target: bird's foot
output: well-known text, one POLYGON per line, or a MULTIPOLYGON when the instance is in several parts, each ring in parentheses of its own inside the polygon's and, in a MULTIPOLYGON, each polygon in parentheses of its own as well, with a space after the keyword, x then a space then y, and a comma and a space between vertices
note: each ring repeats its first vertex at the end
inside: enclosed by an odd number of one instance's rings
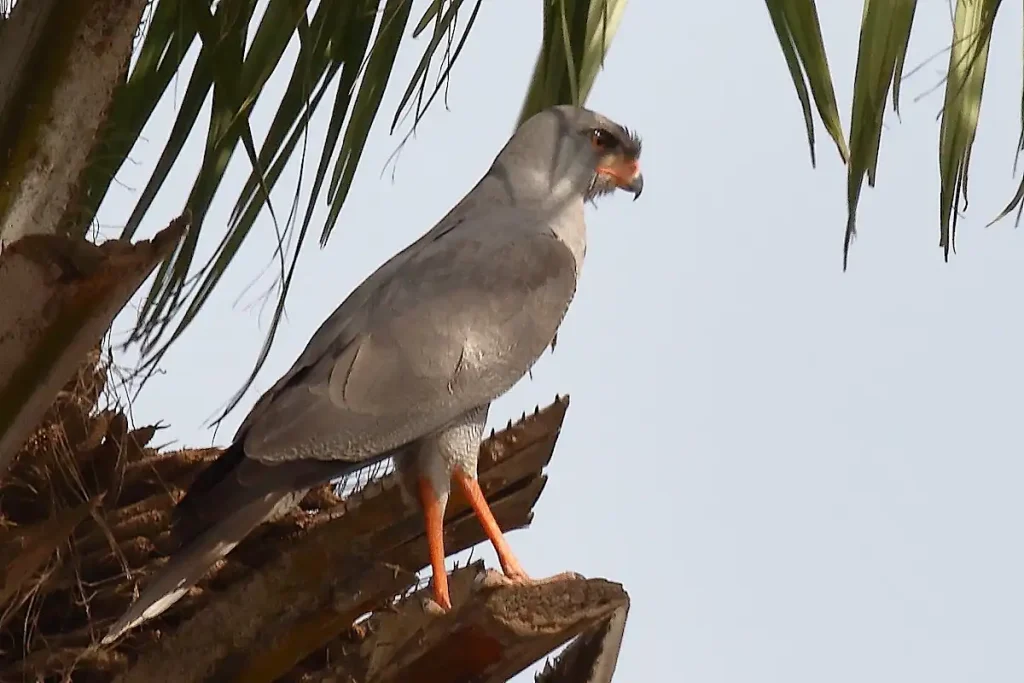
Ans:
POLYGON ((432 581, 432 596, 424 596, 422 601, 423 611, 432 616, 438 617, 443 616, 452 610, 452 606, 447 581, 447 575, 442 575, 441 582, 434 578, 432 581))
POLYGON ((540 585, 562 581, 583 579, 582 575, 574 572, 565 572, 539 579, 530 578, 521 568, 518 572, 508 572, 502 573, 492 569, 487 569, 481 581, 481 585, 488 589, 494 589, 502 587, 522 585, 540 585))
MULTIPOLYGON (((532 578, 519 568, 509 571, 506 567, 504 573, 491 569, 486 569, 478 584, 486 590, 493 590, 504 587, 529 585, 534 586, 564 581, 584 579, 582 575, 569 571, 538 579, 532 578)), ((424 596, 421 602, 424 612, 433 617, 441 617, 447 615, 452 608, 446 584, 441 590, 435 585, 432 595, 424 596)))
POLYGON ((425 596, 422 600, 422 607, 425 613, 433 617, 442 617, 448 614, 451 608, 450 606, 446 607, 442 606, 434 597, 425 596))

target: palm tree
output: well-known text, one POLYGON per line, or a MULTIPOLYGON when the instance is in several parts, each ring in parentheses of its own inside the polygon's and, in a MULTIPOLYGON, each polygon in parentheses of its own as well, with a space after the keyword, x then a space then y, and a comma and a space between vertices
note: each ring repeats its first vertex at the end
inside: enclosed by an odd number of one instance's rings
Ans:
MULTIPOLYGON (((802 107, 813 164, 815 159, 815 111, 847 167, 848 214, 844 247, 844 266, 856 227, 856 211, 865 179, 870 187, 874 185, 882 129, 891 92, 893 114, 898 114, 905 59, 915 16, 916 0, 867 0, 864 4, 852 100, 849 139, 845 139, 835 97, 833 84, 814 0, 766 0, 766 5, 802 107)), ((968 172, 978 121, 993 25, 1002 0, 951 0, 952 26, 939 138, 940 198, 939 243, 947 260, 953 244, 961 203, 965 209, 968 172)), ((1024 180, 997 220, 1023 208, 1024 180)), ((1024 137, 1020 139, 1017 147, 1024 151, 1024 137)))
MULTIPOLYGON (((498 617, 501 599, 474 589, 475 568, 461 572, 468 610, 447 622, 424 627, 401 597, 414 587, 422 549, 385 478, 356 511, 341 512, 341 502, 327 488, 308 496, 306 512, 267 532, 213 579, 229 587, 214 605, 205 587, 157 629, 144 630, 127 649, 96 647, 96 619, 130 599, 130 573, 167 551, 164 525, 172 493, 213 453, 209 451, 158 452, 146 446, 156 427, 129 429, 122 411, 97 407, 111 367, 98 351, 115 315, 145 280, 156 272, 129 342, 140 347, 149 371, 200 312, 259 217, 268 216, 278 228, 285 262, 276 311, 254 377, 273 338, 317 201, 330 205, 319 243, 327 242, 346 199, 373 121, 384 117, 392 129, 415 127, 441 90, 479 13, 487 10, 482 0, 156 0, 0 0, 0 679, 105 680, 128 669, 127 680, 189 680, 205 678, 325 680, 357 671, 358 680, 388 680, 441 665, 473 676, 484 670, 509 674, 582 633, 545 680, 610 680, 629 600, 616 584, 581 580, 535 636, 516 632, 498 617), (163 94, 176 82, 187 82, 169 139, 119 238, 99 244, 91 235, 98 207, 163 94), (131 242, 209 97, 213 99, 203 155, 183 213, 150 241, 131 242), (275 183, 288 160, 304 153, 303 139, 313 112, 331 111, 308 202, 294 222, 274 207, 275 183), (250 113, 292 43, 299 52, 266 137, 257 141, 249 124, 250 113), (380 108, 399 46, 411 40, 422 46, 422 57, 394 113, 380 108), (228 163, 240 146, 252 169, 244 185, 232 188, 221 183, 228 163), (227 193, 235 204, 227 226, 204 223, 211 201, 227 193), (204 264, 193 258, 201 234, 212 229, 220 239, 216 253, 204 264), (338 557, 337 534, 348 535, 372 562, 338 557), (381 661, 379 652, 415 632, 423 636, 381 661), (342 560, 351 568, 342 577, 326 570, 342 560), (199 48, 193 67, 183 60, 192 45, 199 48), (373 619, 353 625, 355 617, 376 609, 373 619), (462 654, 468 647, 481 656, 470 662, 462 654)), ((543 40, 519 119, 554 103, 586 101, 625 7, 625 0, 543 0, 537 20, 543 21, 543 40)), ((563 400, 489 440, 496 472, 491 493, 509 526, 527 524, 566 404, 563 400)), ((457 505, 450 520, 459 548, 481 540, 459 522, 457 505)))

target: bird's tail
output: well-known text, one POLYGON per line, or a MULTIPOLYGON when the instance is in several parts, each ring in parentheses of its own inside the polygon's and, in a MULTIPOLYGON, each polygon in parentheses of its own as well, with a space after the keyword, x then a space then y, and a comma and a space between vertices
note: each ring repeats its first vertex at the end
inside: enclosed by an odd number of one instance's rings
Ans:
POLYGON ((192 586, 196 584, 214 563, 225 556, 258 525, 274 511, 275 507, 291 494, 286 492, 269 494, 248 503, 225 517, 198 535, 171 557, 168 562, 145 588, 139 597, 119 620, 111 626, 102 643, 108 645, 129 629, 162 613, 181 598, 192 586))

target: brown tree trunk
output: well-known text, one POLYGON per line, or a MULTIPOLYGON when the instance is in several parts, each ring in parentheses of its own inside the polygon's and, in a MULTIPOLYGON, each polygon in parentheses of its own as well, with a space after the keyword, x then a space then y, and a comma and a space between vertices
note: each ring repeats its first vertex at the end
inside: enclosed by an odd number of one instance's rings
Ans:
POLYGON ((0 478, 23 441, 90 350, 97 346, 117 313, 180 236, 186 225, 181 219, 151 242, 134 246, 114 241, 99 247, 83 239, 84 222, 75 220, 77 196, 89 157, 116 87, 126 71, 146 0, 34 0, 19 2, 0 26, 0 478))
POLYGON ((76 0, 70 3, 53 0, 33 0, 18 3, 0 29, 0 160, 0 250, 26 234, 57 234, 62 225, 79 225, 71 219, 76 211, 76 195, 90 152, 111 101, 114 89, 125 73, 146 0, 76 0))

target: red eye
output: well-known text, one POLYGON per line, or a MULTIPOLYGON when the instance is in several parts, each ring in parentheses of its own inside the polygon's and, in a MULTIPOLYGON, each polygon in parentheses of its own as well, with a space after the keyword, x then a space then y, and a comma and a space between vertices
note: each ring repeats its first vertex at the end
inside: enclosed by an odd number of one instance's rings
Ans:
POLYGON ((608 151, 612 149, 617 145, 617 141, 611 133, 604 129, 596 128, 590 131, 590 135, 591 141, 594 147, 602 151, 608 151))

